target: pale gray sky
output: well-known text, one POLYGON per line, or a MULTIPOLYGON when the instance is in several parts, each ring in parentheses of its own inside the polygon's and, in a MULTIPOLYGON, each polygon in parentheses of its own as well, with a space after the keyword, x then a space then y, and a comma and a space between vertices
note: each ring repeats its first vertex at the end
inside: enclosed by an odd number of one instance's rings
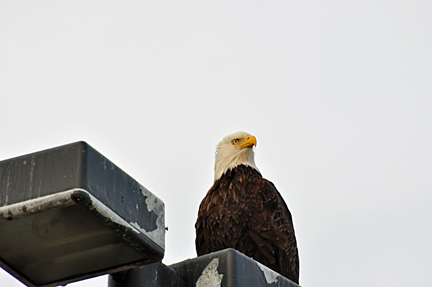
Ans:
MULTIPOLYGON (((170 264, 194 257, 194 227, 199 203, 212 184, 215 145, 226 135, 243 129, 257 137, 256 162, 263 176, 274 182, 286 201, 293 215, 300 255, 300 282, 302 286, 426 286, 430 282, 429 269, 432 264, 432 211, 432 1, 361 1, 143 1, 1 1, 0 6, 0 160, 80 140, 86 141, 163 200, 166 206, 167 244, 164 263, 170 264)), ((105 287, 105 276, 69 285, 75 287, 105 287)), ((0 269, 0 286, 24 286, 0 269)))

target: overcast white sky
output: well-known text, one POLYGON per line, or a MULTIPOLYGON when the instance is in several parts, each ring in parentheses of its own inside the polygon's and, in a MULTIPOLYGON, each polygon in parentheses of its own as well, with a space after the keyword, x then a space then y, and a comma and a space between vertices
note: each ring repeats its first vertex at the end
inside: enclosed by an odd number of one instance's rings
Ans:
MULTIPOLYGON (((295 1, 107 1, 0 1, 0 160, 80 140, 86 141, 163 200, 166 206, 167 244, 164 263, 170 264, 194 257, 194 225, 200 201, 212 184, 215 145, 226 135, 241 130, 257 136, 256 162, 264 177, 275 183, 292 212, 300 253, 300 283, 304 286, 425 286, 430 284, 430 269, 432 265, 432 51, 432 2, 424 0, 295 1)), ((75 287, 107 287, 107 276, 68 285, 75 287)), ((23 285, 0 269, 0 286, 15 287, 23 285)))

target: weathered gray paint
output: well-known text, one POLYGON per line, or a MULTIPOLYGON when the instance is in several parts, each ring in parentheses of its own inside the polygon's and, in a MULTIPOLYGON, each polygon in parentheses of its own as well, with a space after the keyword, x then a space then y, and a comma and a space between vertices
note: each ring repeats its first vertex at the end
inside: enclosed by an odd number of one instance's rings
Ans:
POLYGON ((164 203, 144 187, 99 153, 85 142, 79 142, 7 160, 0 162, 0 266, 29 286, 54 286, 112 272, 116 272, 141 265, 159 261, 163 258, 165 242, 164 203))

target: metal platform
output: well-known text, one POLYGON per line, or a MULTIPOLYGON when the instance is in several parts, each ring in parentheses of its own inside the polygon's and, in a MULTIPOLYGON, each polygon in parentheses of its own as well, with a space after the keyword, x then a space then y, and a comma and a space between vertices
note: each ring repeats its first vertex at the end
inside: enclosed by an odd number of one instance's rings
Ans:
POLYGON ((56 286, 100 275, 119 271, 159 261, 163 258, 165 246, 164 203, 140 184, 85 142, 78 142, 34 153, 0 162, 0 266, 28 286, 56 286))
POLYGON ((157 263, 130 270, 116 274, 110 275, 108 286, 111 287, 215 287, 219 286, 234 287, 262 287, 266 286, 279 287, 300 287, 297 284, 236 250, 230 248, 217 252, 191 259, 168 266, 161 263, 157 263))

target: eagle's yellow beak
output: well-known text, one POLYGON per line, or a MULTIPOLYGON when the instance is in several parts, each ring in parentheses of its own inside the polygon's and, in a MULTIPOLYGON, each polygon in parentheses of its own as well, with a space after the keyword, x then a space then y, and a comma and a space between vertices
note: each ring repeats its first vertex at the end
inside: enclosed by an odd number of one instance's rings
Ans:
POLYGON ((257 145, 257 141, 255 137, 255 136, 252 136, 252 135, 245 138, 244 142, 236 146, 236 148, 240 147, 242 149, 247 147, 251 147, 255 146, 256 147, 257 145))

